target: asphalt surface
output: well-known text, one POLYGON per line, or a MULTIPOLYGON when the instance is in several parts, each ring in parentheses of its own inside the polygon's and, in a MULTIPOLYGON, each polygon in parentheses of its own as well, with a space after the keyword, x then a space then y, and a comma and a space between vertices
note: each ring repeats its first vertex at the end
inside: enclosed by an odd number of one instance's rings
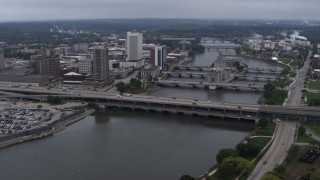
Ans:
POLYGON ((248 180, 256 180, 261 179, 264 174, 272 170, 283 162, 287 155, 287 151, 289 150, 291 146, 294 142, 294 138, 296 126, 296 122, 278 122, 278 124, 275 135, 274 140, 271 146, 267 152, 256 166, 254 170, 249 177, 248 180))
POLYGON ((306 134, 310 136, 310 137, 318 142, 320 142, 320 137, 318 135, 311 131, 307 129, 306 130, 306 134))
POLYGON ((308 70, 310 66, 310 57, 312 53, 312 51, 309 51, 309 53, 304 65, 299 71, 296 78, 294 83, 289 89, 289 95, 288 100, 286 104, 286 106, 300 106, 301 104, 301 90, 304 89, 304 84, 305 78, 307 74, 308 70))

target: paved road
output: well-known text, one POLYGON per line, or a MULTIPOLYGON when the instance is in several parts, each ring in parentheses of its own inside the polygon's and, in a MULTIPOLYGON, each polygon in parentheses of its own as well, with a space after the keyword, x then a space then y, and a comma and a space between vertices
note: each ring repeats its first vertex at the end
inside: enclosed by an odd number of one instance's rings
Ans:
POLYGON ((313 139, 319 142, 320 142, 320 137, 316 134, 314 132, 310 131, 307 129, 306 130, 306 134, 308 135, 313 139), (311 137, 310 135, 311 133, 311 137))
POLYGON ((261 179, 262 176, 266 173, 273 170, 276 166, 281 164, 284 160, 290 147, 294 142, 294 137, 295 133, 296 123, 292 122, 279 122, 277 128, 273 143, 267 152, 260 161, 257 165, 254 170, 249 177, 248 180, 256 180, 261 179))
POLYGON ((297 76, 296 77, 295 82, 289 89, 289 95, 288 100, 286 104, 286 106, 300 106, 301 104, 301 91, 304 87, 304 80, 307 74, 308 70, 310 66, 310 57, 312 53, 312 51, 309 51, 309 53, 304 65, 300 71, 299 71, 297 76))

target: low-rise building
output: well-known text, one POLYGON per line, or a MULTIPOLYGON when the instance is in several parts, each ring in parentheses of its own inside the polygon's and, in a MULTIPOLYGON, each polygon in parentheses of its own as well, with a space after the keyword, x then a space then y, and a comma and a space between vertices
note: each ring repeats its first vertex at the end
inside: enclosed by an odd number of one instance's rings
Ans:
POLYGON ((142 69, 141 71, 141 75, 142 79, 149 80, 149 78, 153 78, 159 75, 160 74, 160 70, 159 67, 151 67, 147 69, 142 69))
POLYGON ((120 68, 129 68, 133 67, 137 69, 138 69, 144 66, 145 64, 145 59, 140 59, 142 60, 130 61, 124 61, 120 62, 120 68))

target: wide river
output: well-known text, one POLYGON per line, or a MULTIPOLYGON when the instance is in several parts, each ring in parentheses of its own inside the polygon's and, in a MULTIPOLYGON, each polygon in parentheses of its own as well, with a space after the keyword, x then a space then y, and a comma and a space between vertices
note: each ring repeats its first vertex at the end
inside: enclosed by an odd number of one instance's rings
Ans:
POLYGON ((0 150, 1 168, 0 179, 11 180, 55 180, 59 179, 78 180, 94 179, 111 180, 137 179, 170 180, 178 180, 183 173, 195 176, 202 174, 216 163, 215 157, 219 149, 233 147, 238 143, 254 128, 252 124, 245 124, 236 121, 227 123, 185 116, 181 116, 153 113, 125 111, 116 111, 114 112, 100 112, 93 116, 89 116, 53 136, 5 148, 0 150))

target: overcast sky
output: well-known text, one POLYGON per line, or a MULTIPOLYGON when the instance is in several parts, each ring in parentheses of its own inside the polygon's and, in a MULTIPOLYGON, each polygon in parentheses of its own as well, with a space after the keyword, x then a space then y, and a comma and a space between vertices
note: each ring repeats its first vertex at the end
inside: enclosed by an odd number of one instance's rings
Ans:
POLYGON ((152 0, 0 0, 0 21, 34 20, 67 19, 117 18, 205 18, 252 19, 279 19, 318 20, 320 16, 320 0, 160 0, 156 1, 152 0))

